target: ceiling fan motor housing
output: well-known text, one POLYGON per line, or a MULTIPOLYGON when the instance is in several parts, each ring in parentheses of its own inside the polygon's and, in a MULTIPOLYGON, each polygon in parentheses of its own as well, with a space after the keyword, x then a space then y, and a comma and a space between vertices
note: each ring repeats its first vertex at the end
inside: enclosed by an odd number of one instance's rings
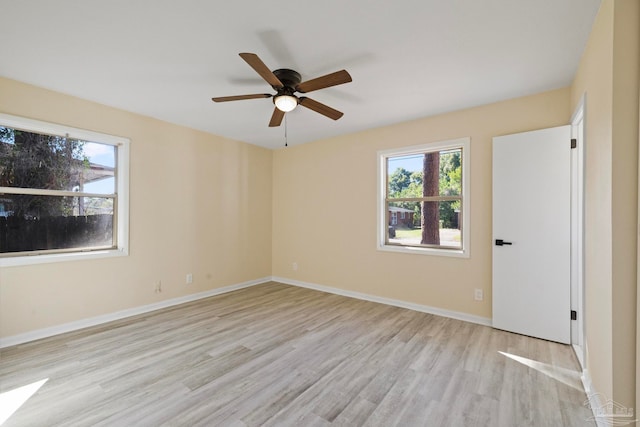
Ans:
MULTIPOLYGON (((273 71, 273 73, 282 83, 285 87, 295 91, 295 88, 300 84, 301 80, 301 75, 297 72, 293 70, 287 69, 278 69, 273 71)), ((278 87, 274 87, 275 90, 278 90, 278 87)))

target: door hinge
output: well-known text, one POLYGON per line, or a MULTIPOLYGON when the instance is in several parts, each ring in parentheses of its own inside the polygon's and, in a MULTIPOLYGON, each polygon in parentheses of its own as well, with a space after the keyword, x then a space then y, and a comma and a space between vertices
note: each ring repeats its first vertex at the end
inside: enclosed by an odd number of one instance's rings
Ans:
POLYGON ((571 310, 571 320, 577 320, 577 311, 573 310, 571 310))
POLYGON ((577 148, 577 139, 573 138, 575 139, 571 139, 571 149, 573 149, 577 148))

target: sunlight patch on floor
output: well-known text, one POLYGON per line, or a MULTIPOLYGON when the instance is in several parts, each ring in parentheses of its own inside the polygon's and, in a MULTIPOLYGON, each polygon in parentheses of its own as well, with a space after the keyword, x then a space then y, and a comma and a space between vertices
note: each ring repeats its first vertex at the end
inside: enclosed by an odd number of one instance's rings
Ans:
POLYGON ((580 373, 572 370, 555 366, 505 352, 499 351, 500 354, 511 359, 538 371, 577 390, 584 391, 583 385, 581 379, 580 373))
POLYGON ((0 393, 0 426, 14 413, 34 394, 44 385, 48 378, 46 379, 23 386, 6 392, 0 393))

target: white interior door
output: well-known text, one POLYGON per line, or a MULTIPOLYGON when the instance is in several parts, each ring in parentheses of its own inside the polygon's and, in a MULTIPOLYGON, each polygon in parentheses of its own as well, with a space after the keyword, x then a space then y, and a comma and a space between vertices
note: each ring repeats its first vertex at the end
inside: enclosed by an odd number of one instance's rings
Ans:
POLYGON ((560 127, 498 137, 493 140, 493 327, 562 343, 570 343, 570 244, 571 240, 570 215, 571 188, 570 183, 570 147, 571 129, 569 125, 560 127))

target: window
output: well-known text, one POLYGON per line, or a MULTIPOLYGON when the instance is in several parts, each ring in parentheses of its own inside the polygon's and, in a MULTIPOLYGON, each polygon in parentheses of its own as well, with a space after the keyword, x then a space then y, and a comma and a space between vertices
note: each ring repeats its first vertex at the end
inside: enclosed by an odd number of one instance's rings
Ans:
POLYGON ((128 139, 8 115, 0 114, 0 266, 127 254, 128 241, 128 139))
POLYGON ((379 189, 378 195, 378 249, 391 251, 469 257, 469 138, 452 140, 399 149, 378 152, 379 189), (397 220, 399 212, 401 221, 397 220))

